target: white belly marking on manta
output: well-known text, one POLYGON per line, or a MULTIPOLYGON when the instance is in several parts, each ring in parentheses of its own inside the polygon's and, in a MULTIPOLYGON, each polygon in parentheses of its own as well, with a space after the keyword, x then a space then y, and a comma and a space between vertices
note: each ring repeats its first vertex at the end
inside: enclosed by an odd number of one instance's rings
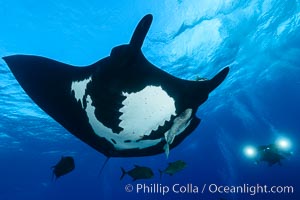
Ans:
POLYGON ((130 93, 123 92, 123 95, 127 98, 122 102, 123 106, 119 111, 123 113, 120 118, 121 121, 119 125, 121 127, 127 132, 131 133, 135 133, 139 136, 150 135, 151 132, 157 130, 159 126, 164 126, 165 122, 170 120, 172 115, 176 115, 175 101, 160 87, 154 86, 148 86, 138 92, 134 93, 130 93))
MULTIPOLYGON (((172 115, 176 115, 175 101, 160 87, 154 86, 148 86, 138 92, 134 93, 129 93, 123 92, 122 94, 127 98, 122 102, 123 106, 119 111, 123 113, 120 118, 122 122, 118 125, 124 129, 119 133, 114 133, 111 128, 107 127, 96 118, 95 113, 95 108, 92 103, 92 99, 90 95, 86 96, 87 105, 85 109, 89 122, 95 134, 107 140, 117 149, 130 149, 137 148, 141 149, 153 146, 164 140, 164 134, 160 139, 146 140, 139 140, 143 137, 158 129, 158 127, 164 125, 166 121, 170 120, 172 115)), ((82 109, 84 109, 82 102, 86 92, 87 84, 91 81, 91 77, 81 81, 72 82, 71 90, 74 91, 76 100, 80 100, 82 109)))
POLYGON ((85 94, 87 85, 91 80, 91 77, 88 78, 80 81, 76 81, 72 82, 71 87, 71 91, 74 91, 76 100, 81 102, 81 106, 83 107, 83 98, 85 94))

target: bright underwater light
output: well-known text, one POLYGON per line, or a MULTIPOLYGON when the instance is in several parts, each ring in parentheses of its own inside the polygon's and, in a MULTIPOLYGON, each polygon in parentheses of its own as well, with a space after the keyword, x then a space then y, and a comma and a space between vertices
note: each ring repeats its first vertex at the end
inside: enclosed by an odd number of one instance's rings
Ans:
POLYGON ((254 158, 257 154, 257 152, 256 148, 255 148, 251 146, 247 146, 244 148, 244 152, 246 156, 250 158, 254 158))
POLYGON ((285 151, 290 149, 291 147, 291 143, 289 139, 285 138, 280 138, 276 140, 276 144, 277 148, 281 149, 279 150, 283 150, 285 151))

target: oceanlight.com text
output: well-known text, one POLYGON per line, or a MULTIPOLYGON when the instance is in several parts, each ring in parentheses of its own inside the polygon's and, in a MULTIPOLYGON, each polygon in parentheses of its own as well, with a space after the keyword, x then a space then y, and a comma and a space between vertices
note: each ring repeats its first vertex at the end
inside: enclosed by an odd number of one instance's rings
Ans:
MULTIPOLYGON (((209 184, 207 190, 208 188, 209 193, 218 193, 222 194, 223 193, 228 194, 232 193, 237 194, 248 194, 254 196, 252 195, 261 194, 293 194, 294 192, 294 187, 292 186, 274 186, 262 185, 258 184, 254 185, 245 184, 237 186, 229 186, 213 184, 209 184)), ((205 183, 204 188, 206 188, 206 184, 205 183)))
POLYGON ((146 184, 140 183, 134 184, 128 184, 124 187, 126 192, 134 192, 138 194, 157 194, 166 195, 170 193, 177 194, 203 194, 207 193, 214 194, 218 193, 219 194, 247 194, 251 196, 261 194, 294 194, 294 186, 272 186, 256 184, 256 185, 245 184, 233 186, 225 185, 212 184, 208 184, 198 185, 190 183, 182 184, 176 183, 172 185, 166 185, 158 183, 146 184))

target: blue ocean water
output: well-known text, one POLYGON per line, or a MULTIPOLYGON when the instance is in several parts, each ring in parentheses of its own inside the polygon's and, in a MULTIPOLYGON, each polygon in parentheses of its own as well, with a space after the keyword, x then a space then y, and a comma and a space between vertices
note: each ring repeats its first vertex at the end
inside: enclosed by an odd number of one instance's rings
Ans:
POLYGON ((300 90, 300 0, 201 0, 129 1, 121 0, 114 2, 92 0, 88 1, 78 0, 74 1, 60 0, 46 1, 22 0, 1 0, 0 5, 0 57, 15 54, 27 54, 40 55, 74 65, 87 65, 109 55, 112 47, 128 42, 137 23, 145 15, 149 13, 153 14, 154 20, 147 36, 142 50, 147 58, 154 64, 164 70, 180 78, 193 79, 197 76, 210 78, 225 66, 230 66, 231 71, 225 82, 211 94, 207 102, 198 109, 197 116, 203 120, 199 127, 177 147, 171 151, 168 160, 163 154, 155 156, 138 158, 114 158, 109 161, 101 176, 97 176, 105 157, 73 136, 35 105, 23 91, 2 59, 0 61, 0 161, 0 200, 81 199, 219 199, 283 199, 296 200, 300 198, 299 148, 300 90), (257 165, 242 153, 245 145, 263 145, 272 143, 279 137, 289 138, 292 143, 293 155, 282 162, 282 166, 276 165, 269 167, 265 162, 257 165), (254 194, 250 192, 243 194, 208 191, 206 187, 217 185, 221 186, 258 185, 273 186, 292 186, 294 190, 293 194, 281 193, 254 194), (155 185, 172 187, 175 183, 181 186, 191 185, 200 187, 198 193, 186 192, 180 193, 170 192, 164 195, 160 192, 126 192, 124 188, 128 184, 145 184, 150 187, 155 185), (155 179, 132 182, 128 176, 120 181, 121 172, 120 167, 131 169, 135 164, 148 166, 154 169, 155 179), (75 157, 76 169, 71 173, 53 182, 51 168, 57 162, 63 154, 75 157), (160 180, 158 170, 166 167, 168 162, 183 159, 187 164, 187 168, 173 176, 164 176, 160 180), (202 193, 204 184, 207 190, 202 193))

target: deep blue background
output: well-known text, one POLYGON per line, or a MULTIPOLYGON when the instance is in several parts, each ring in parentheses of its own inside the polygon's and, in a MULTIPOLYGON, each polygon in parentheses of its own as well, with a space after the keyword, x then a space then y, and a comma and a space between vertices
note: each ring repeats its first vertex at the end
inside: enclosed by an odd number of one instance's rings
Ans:
POLYGON ((16 81, 2 59, 0 63, 0 200, 81 199, 179 199, 300 199, 300 162, 299 158, 300 108, 300 33, 300 2, 296 0, 199 0, 179 1, 171 0, 159 1, 121 0, 113 2, 94 0, 89 1, 79 0, 70 1, 64 0, 43 1, 29 0, 0 0, 0 57, 15 54, 31 54, 44 56, 74 65, 87 65, 109 55, 111 48, 128 42, 137 23, 145 14, 152 13, 154 20, 143 47, 143 52, 150 61, 164 70, 180 78, 193 79, 198 75, 210 78, 223 67, 230 65, 231 71, 225 82, 211 94, 209 100, 199 108, 197 115, 202 121, 198 129, 171 152, 168 160, 162 155, 140 158, 114 158, 109 161, 102 175, 98 178, 98 171, 106 158, 71 135, 36 106, 26 95, 16 81), (273 185, 290 185, 294 187, 295 194, 258 194, 254 196, 231 194, 185 194, 179 195, 169 194, 163 197, 159 194, 147 194, 125 193, 125 184, 132 183, 130 177, 119 180, 121 173, 120 166, 130 170, 134 164, 145 165, 154 169, 157 178, 150 180, 133 182, 150 184, 157 183, 167 185, 192 183, 199 186, 200 191, 203 184, 236 185, 248 184, 273 185), (293 156, 283 161, 283 165, 270 167, 265 164, 256 165, 242 154, 245 145, 261 145, 271 143, 281 136, 289 138, 292 142, 293 156), (76 170, 55 182, 51 181, 51 168, 63 155, 73 155, 76 162, 76 170), (165 176, 160 181, 157 169, 164 169, 168 163, 179 159, 185 160, 188 165, 185 170, 171 177, 165 176))

